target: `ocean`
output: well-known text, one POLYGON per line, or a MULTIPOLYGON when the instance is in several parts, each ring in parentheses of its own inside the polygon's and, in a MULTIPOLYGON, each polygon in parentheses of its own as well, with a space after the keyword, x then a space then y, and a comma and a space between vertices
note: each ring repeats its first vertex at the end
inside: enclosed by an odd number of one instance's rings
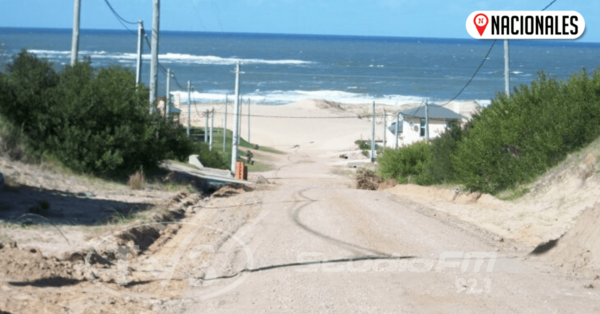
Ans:
MULTIPOLYGON (((160 39, 160 54, 159 95, 165 95, 165 69, 170 68, 176 76, 171 84, 173 93, 186 93, 187 81, 191 81, 194 88, 192 96, 196 102, 224 101, 226 95, 233 95, 235 65, 238 60, 242 62, 240 90, 243 98, 255 103, 284 104, 307 98, 325 99, 345 103, 368 103, 372 101, 394 105, 420 102, 426 98, 433 103, 443 103, 455 97, 475 71, 490 48, 492 41, 485 40, 461 39, 334 36, 182 32, 162 31, 160 39)), ((584 68, 590 72, 600 66, 600 44, 565 41, 515 41, 510 42, 511 85, 529 84, 542 71, 553 77, 564 79, 584 68)), ((23 48, 49 59, 59 68, 70 62, 71 30, 0 28, 0 62, 4 64, 23 48)), ((135 70, 137 34, 124 30, 82 30, 80 41, 80 56, 90 56, 94 66, 120 65, 135 70)), ((498 41, 481 69, 472 82, 456 99, 466 101, 476 101, 485 107, 497 93, 504 91, 504 55, 503 42, 498 41)), ((144 44, 143 80, 148 85, 149 73, 149 46, 144 44)))

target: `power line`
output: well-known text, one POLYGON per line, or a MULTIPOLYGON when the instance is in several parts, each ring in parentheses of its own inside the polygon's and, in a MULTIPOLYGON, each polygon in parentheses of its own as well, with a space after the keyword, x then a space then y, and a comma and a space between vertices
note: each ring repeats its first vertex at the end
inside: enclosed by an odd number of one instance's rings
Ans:
POLYGON ((440 106, 445 106, 459 97, 466 88, 468 87, 484 64, 492 50, 497 40, 494 40, 494 41, 489 49, 487 53, 478 67, 469 80, 456 95, 447 102, 440 106))
POLYGON ((540 11, 545 11, 547 9, 557 1, 558 0, 554 0, 543 9, 540 11))
MULTIPOLYGON (((362 117, 357 115, 349 116, 339 116, 335 117, 319 116, 314 117, 308 116, 278 116, 264 115, 260 115, 250 114, 252 115, 244 114, 240 114, 240 116, 246 117, 251 116, 249 117, 270 118, 291 119, 355 119, 360 118, 362 117)), ((230 116, 234 115, 234 113, 229 113, 226 115, 230 116)))
POLYGON ((118 19, 123 22, 128 24, 135 25, 137 24, 137 22, 133 22, 126 20, 117 13, 116 11, 109 2, 108 0, 104 0, 106 4, 107 4, 109 8, 118 19))
POLYGON ((119 22, 126 30, 135 35, 138 35, 134 32, 129 28, 128 28, 126 24, 136 25, 138 23, 134 22, 131 22, 121 17, 118 13, 111 5, 108 0, 104 0, 110 10, 117 19, 119 22))
MULTIPOLYGON (((480 70, 487 59, 492 50, 492 49, 497 41, 495 39, 491 46, 481 63, 472 76, 462 89, 449 101, 442 105, 440 106, 445 106, 447 105, 454 100, 468 87, 480 70)), ((558 0, 554 0, 551 2, 543 9, 540 11, 544 11, 547 9, 557 1, 558 0)))
MULTIPOLYGON (((172 73, 172 77, 179 88, 182 89, 186 90, 187 88, 182 86, 174 73, 172 73)), ((151 45, 149 39, 147 35, 147 31, 144 31, 144 38, 147 45, 151 50, 151 45)), ((158 65, 160 70, 165 74, 167 73, 167 71, 165 67, 159 62, 158 65)))
POLYGON ((173 74, 173 78, 176 83, 176 85, 180 88, 185 90, 186 88, 181 85, 177 79, 178 78, 174 75, 173 74))
POLYGON ((207 30, 205 26, 203 24, 201 18, 200 20, 200 15, 198 11, 194 1, 192 1, 192 6, 198 18, 199 25, 200 25, 202 29, 206 31, 207 30))

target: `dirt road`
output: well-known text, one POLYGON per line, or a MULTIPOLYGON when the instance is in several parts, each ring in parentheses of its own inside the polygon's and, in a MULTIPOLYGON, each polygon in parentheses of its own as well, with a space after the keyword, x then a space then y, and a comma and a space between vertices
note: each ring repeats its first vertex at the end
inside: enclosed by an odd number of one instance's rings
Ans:
MULTIPOLYGON (((527 258, 528 249, 510 243, 494 241, 492 236, 475 228, 429 211, 385 192, 355 190, 349 177, 333 174, 327 163, 333 160, 300 151, 282 158, 276 171, 264 175, 273 183, 266 188, 226 198, 214 198, 185 223, 175 227, 179 230, 163 245, 157 245, 129 266, 132 270, 125 286, 114 283, 89 283, 61 288, 63 309, 69 306, 72 313, 130 312, 191 313, 600 313, 600 292, 581 280, 554 275, 546 266, 527 258), (71 298, 65 296, 77 289, 87 294, 71 298)), ((9 296, 16 288, 2 292, 9 296)))
POLYGON ((252 265, 248 265, 248 255, 240 248, 236 254, 228 254, 224 247, 212 267, 220 269, 211 278, 207 274, 201 286, 187 291, 188 303, 165 304, 161 310, 183 313, 232 313, 250 312, 285 313, 345 313, 349 312, 386 313, 592 313, 600 311, 600 296, 596 290, 583 288, 583 283, 573 279, 557 277, 540 270, 542 266, 526 260, 526 252, 508 243, 496 243, 483 232, 439 217, 435 217, 383 192, 360 191, 351 188, 351 180, 337 175, 333 175, 322 159, 297 153, 289 156, 270 180, 277 183, 275 188, 260 192, 260 205, 254 215, 235 235, 252 254, 252 265), (204 299, 208 291, 217 291, 216 295, 204 299), (237 284, 231 291, 220 292, 237 284))

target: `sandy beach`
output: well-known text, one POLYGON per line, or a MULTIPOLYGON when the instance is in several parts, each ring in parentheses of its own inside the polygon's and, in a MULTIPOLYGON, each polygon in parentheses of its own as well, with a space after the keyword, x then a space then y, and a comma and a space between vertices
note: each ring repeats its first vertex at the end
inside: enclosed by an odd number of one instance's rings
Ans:
MULTIPOLYGON (((248 105, 243 102, 242 109, 241 136, 252 143, 276 148, 283 151, 288 151, 297 146, 310 151, 323 151, 327 152, 351 150, 356 148, 354 142, 361 139, 368 140, 371 136, 371 119, 372 111, 371 104, 341 104, 324 100, 308 99, 285 105, 273 105, 251 104, 250 111, 250 136, 248 136, 248 105)), ((215 109, 214 127, 222 128, 225 109, 225 103, 192 103, 191 110, 191 126, 204 127, 205 123, 204 113, 208 110, 215 109)), ((379 145, 383 144, 384 135, 383 110, 387 112, 387 125, 391 124, 396 112, 418 107, 419 103, 398 106, 376 104, 376 122, 375 137, 379 145)), ((469 117, 477 110, 478 106, 475 102, 453 102, 446 107, 469 117)), ((227 110, 227 128, 231 130, 233 125, 233 103, 229 102, 227 110)), ((187 119, 187 103, 178 104, 174 105, 182 110, 180 120, 185 126, 187 119)), ((387 130, 386 137, 387 141, 386 146, 393 145, 393 134, 387 130)))

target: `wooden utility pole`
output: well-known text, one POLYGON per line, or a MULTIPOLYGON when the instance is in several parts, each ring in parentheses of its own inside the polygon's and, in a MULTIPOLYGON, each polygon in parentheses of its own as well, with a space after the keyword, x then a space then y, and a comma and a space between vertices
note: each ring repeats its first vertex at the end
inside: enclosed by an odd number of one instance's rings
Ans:
POLYGON ((168 119, 169 116, 170 106, 170 101, 171 97, 170 92, 171 70, 170 68, 167 69, 166 86, 166 91, 165 110, 165 115, 168 119))
POLYGON ((153 0, 153 20, 151 44, 151 54, 150 77, 150 99, 149 97, 150 105, 150 112, 152 113, 154 110, 155 103, 157 99, 158 69, 159 32, 160 24, 160 0, 153 0))
POLYGON ((207 143, 209 139, 208 140, 209 124, 209 110, 207 109, 205 113, 205 120, 204 137, 204 143, 207 143))
POLYGON ((228 109, 228 95, 226 95, 225 100, 224 122, 223 127, 223 152, 227 151, 226 150, 227 131, 227 123, 228 113, 227 115, 228 109))
POLYGON ((250 98, 248 98, 247 102, 248 107, 247 120, 247 140, 250 144, 251 143, 250 136, 250 108, 251 102, 250 98))
POLYGON ((375 107, 375 103, 373 100, 372 105, 372 119, 371 146, 371 162, 374 162, 375 160, 375 122, 376 116, 375 107))
POLYGON ((394 147, 396 149, 398 149, 398 145, 399 127, 399 122, 400 112, 397 112, 396 115, 395 136, 394 147))
POLYGON ((80 22, 81 4, 81 0, 74 0, 74 12, 73 23, 72 38, 71 61, 71 66, 73 66, 77 63, 78 59, 79 42, 80 22))
POLYGON ((239 97, 242 97, 240 96, 237 97, 240 98, 239 105, 239 114, 237 124, 238 122, 238 131, 237 135, 238 139, 238 143, 241 143, 241 135, 242 129, 241 131, 242 125, 243 107, 243 99, 239 97))
POLYGON ((213 146, 213 134, 214 116, 214 108, 213 108, 210 113, 210 119, 209 128, 210 132, 209 137, 209 150, 213 151, 212 150, 213 146))
POLYGON ((426 98, 425 103, 425 133, 426 141, 429 142, 429 112, 428 105, 428 101, 426 98))
POLYGON ((236 66, 235 77, 235 97, 234 112, 233 123, 234 121, 233 127, 232 142, 231 171, 234 175, 236 172, 237 153, 239 142, 238 134, 239 118, 239 86, 240 66, 240 62, 238 61, 236 66))
POLYGON ((144 34, 143 21, 139 19, 138 24, 138 35, 137 50, 136 71, 136 87, 140 85, 141 79, 142 65, 143 43, 143 38, 144 34))
POLYGON ((191 119, 190 121, 191 113, 191 83, 192 82, 188 81, 188 103, 187 110, 187 136, 190 137, 190 129, 191 119))
POLYGON ((506 96, 510 96, 510 67, 509 62, 510 64, 509 47, 509 43, 508 39, 504 39, 504 49, 505 69, 505 90, 506 96))
POLYGON ((387 122, 386 111, 384 108, 383 113, 383 145, 384 149, 386 146, 386 142, 387 124, 386 126, 387 122))

